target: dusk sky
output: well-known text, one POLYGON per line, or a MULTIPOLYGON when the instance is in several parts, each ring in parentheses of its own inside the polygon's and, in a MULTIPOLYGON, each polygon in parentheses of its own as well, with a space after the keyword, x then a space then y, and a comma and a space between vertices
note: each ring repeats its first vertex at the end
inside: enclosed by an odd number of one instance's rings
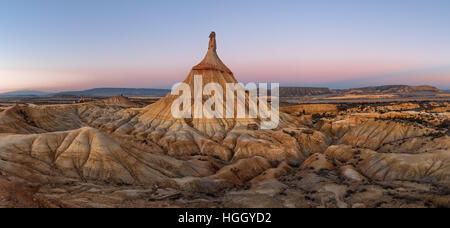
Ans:
POLYGON ((200 62, 206 53, 209 33, 214 30, 217 34, 219 55, 241 82, 278 82, 284 85, 299 86, 321 86, 335 88, 346 88, 390 84, 431 85, 450 90, 450 0, 354 0, 304 1, 298 0, 264 1, 166 0, 162 1, 134 0, 0 0, 0 92, 28 89, 50 91, 75 90, 104 87, 151 88, 169 88, 186 77, 193 66, 200 62))

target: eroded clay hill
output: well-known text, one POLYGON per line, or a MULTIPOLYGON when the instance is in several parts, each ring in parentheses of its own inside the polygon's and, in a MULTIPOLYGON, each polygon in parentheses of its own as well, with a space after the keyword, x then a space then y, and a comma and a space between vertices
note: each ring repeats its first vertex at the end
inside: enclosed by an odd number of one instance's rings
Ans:
MULTIPOLYGON (((448 103, 364 105, 309 105, 285 107, 280 112, 281 124, 275 130, 258 130, 261 119, 174 119, 169 109, 176 96, 169 95, 154 104, 141 108, 123 96, 80 104, 36 106, 17 105, 0 111, 0 195, 22 199, 38 199, 40 203, 31 205, 21 204, 16 206, 90 207, 165 207, 169 206, 192 207, 313 207, 446 206, 449 201, 446 194, 450 181, 450 148, 448 103), (7 191, 15 184, 22 186, 24 195, 16 196, 7 191), (417 197, 416 201, 410 202, 411 197, 417 197)), ((190 72, 185 82, 191 86, 194 75, 203 74, 203 83, 214 82, 221 84, 236 81, 233 74, 218 57, 216 50, 215 35, 212 33, 206 58, 190 72)), ((0 206, 10 206, 10 201, 4 203, 0 197, 0 206)))

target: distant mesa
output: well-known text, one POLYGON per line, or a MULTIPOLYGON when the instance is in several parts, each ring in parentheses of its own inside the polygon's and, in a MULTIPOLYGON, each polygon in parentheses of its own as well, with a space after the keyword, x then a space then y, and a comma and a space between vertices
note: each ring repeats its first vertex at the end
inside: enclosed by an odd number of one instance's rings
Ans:
POLYGON ((7 93, 1 93, 0 97, 16 97, 51 96, 74 96, 97 97, 111 97, 123 95, 129 97, 163 97, 171 91, 167 89, 140 88, 95 88, 93 89, 78 91, 66 91, 54 93, 48 93, 40 91, 33 91, 29 90, 9 92, 7 93))
MULTIPOLYGON (((432 86, 419 86, 397 85, 386 85, 384 86, 380 86, 346 89, 340 89, 334 90, 329 88, 313 87, 280 87, 280 97, 299 97, 310 96, 331 95, 335 94, 339 95, 348 94, 404 94, 425 93, 429 94, 446 93, 450 93, 450 90, 440 90, 432 86)), ((5 93, 0 93, 0 97, 31 97, 54 96, 74 96, 97 97, 111 97, 123 95, 129 97, 163 97, 170 93, 170 89, 157 89, 135 88, 96 88, 94 89, 79 91, 69 91, 54 93, 48 93, 40 91, 28 90, 24 90, 5 93)), ((217 58, 213 56, 217 53, 212 52, 198 65, 193 68, 195 70, 207 69, 212 70, 217 70, 221 72, 226 72, 232 75, 231 71, 217 58)))
POLYGON ((32 90, 18 90, 20 91, 16 91, 4 93, 0 93, 0 96, 5 97, 9 97, 26 96, 45 96, 49 94, 49 93, 44 92, 40 91, 32 90))
POLYGON ((313 96, 320 95, 333 94, 332 90, 328 88, 324 88, 304 87, 280 87, 280 97, 294 97, 313 96))
POLYGON ((387 85, 385 86, 366 87, 364 88, 353 89, 343 90, 347 93, 351 93, 380 94, 391 94, 393 93, 398 94, 419 93, 439 93, 443 92, 435 87, 426 85, 422 86, 418 86, 398 85, 387 85))
POLYGON ((280 97, 298 97, 309 96, 326 95, 330 95, 337 94, 335 95, 356 94, 365 94, 363 95, 372 94, 435 94, 444 92, 432 86, 419 86, 397 85, 386 85, 384 86, 378 86, 358 88, 344 89, 338 89, 334 90, 327 88, 301 87, 280 87, 280 97))
POLYGON ((167 89, 156 89, 136 88, 97 88, 93 89, 80 91, 73 91, 61 92, 52 94, 58 96, 65 95, 84 96, 101 97, 108 97, 121 96, 121 95, 129 97, 162 97, 168 94, 171 91, 167 89))

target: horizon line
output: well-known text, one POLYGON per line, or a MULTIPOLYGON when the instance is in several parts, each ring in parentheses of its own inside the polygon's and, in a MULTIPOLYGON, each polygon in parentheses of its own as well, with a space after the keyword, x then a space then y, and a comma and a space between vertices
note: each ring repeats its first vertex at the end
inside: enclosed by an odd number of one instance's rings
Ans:
MULTIPOLYGON (((49 94, 56 93, 73 92, 86 91, 98 89, 142 89, 165 90, 171 90, 170 88, 166 88, 136 87, 92 87, 94 88, 71 89, 66 90, 62 89, 49 90, 43 89, 24 89, 8 90, 0 91, 0 94, 12 93, 17 92, 34 92, 45 93, 49 94)), ((438 86, 430 85, 421 85, 399 84, 390 84, 374 85, 370 85, 354 87, 338 87, 315 85, 303 85, 305 86, 297 85, 284 85, 280 83, 280 87, 289 88, 324 88, 334 90, 358 89, 363 88, 372 87, 395 86, 409 86, 413 87, 430 86, 438 89, 442 91, 449 91, 450 88, 443 88, 438 86)))

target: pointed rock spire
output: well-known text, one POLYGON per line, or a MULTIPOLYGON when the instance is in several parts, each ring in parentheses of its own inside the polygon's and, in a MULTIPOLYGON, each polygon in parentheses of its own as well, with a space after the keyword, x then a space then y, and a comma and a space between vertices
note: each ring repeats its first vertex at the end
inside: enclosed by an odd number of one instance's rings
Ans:
POLYGON ((209 43, 207 54, 200 64, 196 65, 193 69, 194 70, 215 70, 232 74, 232 71, 222 62, 218 56, 217 52, 216 33, 211 31, 209 43))
POLYGON ((211 32, 210 36, 209 36, 210 38, 208 51, 210 49, 212 49, 215 53, 217 50, 216 36, 215 32, 211 32))

